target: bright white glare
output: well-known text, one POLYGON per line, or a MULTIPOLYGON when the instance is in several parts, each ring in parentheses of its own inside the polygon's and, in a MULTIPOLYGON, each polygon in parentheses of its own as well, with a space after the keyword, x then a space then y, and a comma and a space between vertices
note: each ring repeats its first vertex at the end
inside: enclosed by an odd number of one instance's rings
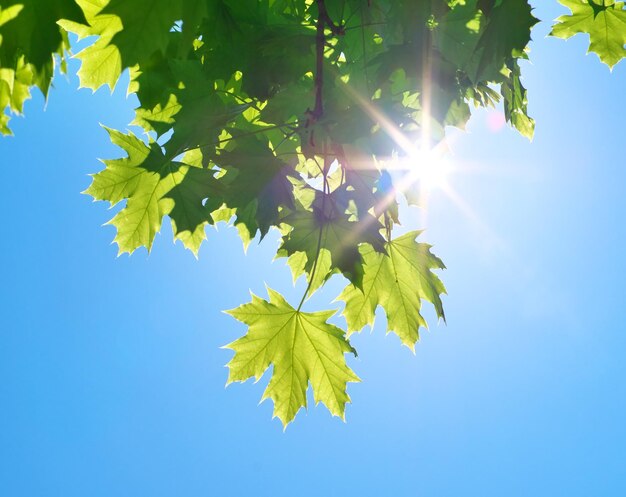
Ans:
POLYGON ((445 190, 448 186, 448 180, 452 170, 449 160, 433 152, 429 151, 423 152, 421 151, 402 160, 405 164, 409 176, 408 181, 411 185, 415 185, 424 190, 431 191, 436 189, 445 190))
POLYGON ((398 184, 396 184, 396 188, 402 191, 417 190, 423 194, 436 190, 448 191, 449 187, 449 179, 453 169, 451 162, 441 151, 436 149, 430 150, 423 150, 413 149, 407 156, 390 161, 386 165, 387 168, 398 173, 401 177, 398 184))

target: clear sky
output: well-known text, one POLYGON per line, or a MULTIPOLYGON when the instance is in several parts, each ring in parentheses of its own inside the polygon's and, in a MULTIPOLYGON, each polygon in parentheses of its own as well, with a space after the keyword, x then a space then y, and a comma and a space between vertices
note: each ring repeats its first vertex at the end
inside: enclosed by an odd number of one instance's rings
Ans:
MULTIPOLYGON (((0 495, 10 497, 81 497, 257 495, 266 496, 626 496, 626 263, 623 253, 626 240, 626 166, 623 135, 626 110, 626 61, 611 72, 593 55, 585 56, 586 38, 565 41, 546 38, 548 23, 533 30, 532 63, 522 67, 538 131, 532 144, 509 129, 493 130, 497 115, 477 112, 465 133, 452 133, 451 147, 459 170, 449 179, 457 198, 434 192, 426 215, 414 209, 404 212, 407 227, 427 227, 424 237, 449 267, 442 276, 450 294, 445 299, 448 326, 433 323, 412 354, 393 336, 384 336, 384 315, 380 315, 374 330, 352 338, 360 357, 348 361, 364 382, 348 386, 352 400, 345 425, 319 405, 301 413, 284 433, 268 402, 257 405, 267 379, 224 387, 231 352, 218 348, 245 333, 245 327, 220 311, 247 301, 249 289, 265 297, 265 281, 296 303, 304 286, 293 287, 284 262, 272 262, 276 235, 244 253, 233 229, 212 230, 198 260, 171 240, 169 229, 157 238, 153 251, 117 258, 108 208, 79 193, 90 184, 87 174, 101 169, 96 157, 112 158, 118 155, 98 123, 123 129, 132 118, 133 102, 121 84, 114 95, 78 90, 76 77, 57 78, 45 112, 40 96, 26 104, 26 118, 13 118, 14 138, 0 139, 2 236, 0 323, 0 495)), ((309 302, 308 310, 330 307, 341 286, 336 281, 309 302)), ((564 11, 554 0, 537 2, 536 16, 549 21, 564 11)))

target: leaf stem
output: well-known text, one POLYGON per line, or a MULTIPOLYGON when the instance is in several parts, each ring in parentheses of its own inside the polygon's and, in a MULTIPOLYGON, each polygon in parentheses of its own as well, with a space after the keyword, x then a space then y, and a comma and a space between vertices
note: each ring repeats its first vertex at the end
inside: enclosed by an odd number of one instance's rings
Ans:
POLYGON ((322 225, 320 228, 318 239, 318 243, 316 255, 313 267, 312 269, 307 287, 305 291, 297 308, 298 313, 299 312, 312 286, 314 279, 318 263, 321 250, 321 245, 324 226, 322 225))
MULTIPOLYGON (((308 284, 297 308, 298 313, 299 312, 309 293, 312 287, 317 268, 320 255, 323 232, 326 225, 321 224, 319 232, 315 260, 310 275, 308 284)), ((330 187, 328 181, 328 175, 329 167, 327 163, 328 159, 324 158, 323 177, 323 191, 321 211, 323 216, 325 212, 326 197, 330 192, 330 187)))

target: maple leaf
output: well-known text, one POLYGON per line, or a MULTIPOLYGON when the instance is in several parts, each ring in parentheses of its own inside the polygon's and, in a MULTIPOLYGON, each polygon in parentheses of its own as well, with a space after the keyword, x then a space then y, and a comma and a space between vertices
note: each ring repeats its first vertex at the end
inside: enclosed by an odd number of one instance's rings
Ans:
POLYGON ((114 15, 119 18, 124 29, 117 32, 110 40, 110 44, 117 46, 121 54, 124 67, 129 67, 147 60, 155 51, 164 51, 168 44, 170 31, 176 21, 182 17, 181 5, 187 0, 180 1, 162 0, 134 0, 130 2, 126 0, 110 0, 102 10, 100 15, 114 15))
POLYGON ((118 228, 114 242, 118 243, 119 253, 132 252, 143 245, 150 251, 156 234, 160 230, 163 216, 169 214, 172 218, 176 237, 181 239, 187 248, 196 253, 204 237, 199 231, 211 220, 210 211, 203 211, 203 201, 217 190, 213 176, 215 171, 199 168, 167 158, 157 143, 152 142, 148 145, 132 134, 124 134, 115 130, 107 129, 113 142, 129 154, 126 158, 104 161, 106 168, 93 176, 93 182, 84 193, 91 195, 96 200, 107 200, 113 205, 125 199, 128 203, 108 222, 118 228))
MULTIPOLYGON (((54 54, 59 55, 61 62, 61 71, 65 69, 65 51, 70 48, 66 33, 57 23, 58 19, 72 19, 76 21, 84 21, 83 13, 72 0, 51 0, 42 3, 35 0, 23 0, 19 1, 0 0, 0 113, 6 109, 18 114, 22 113, 24 103, 30 96, 30 86, 36 86, 47 96, 54 70, 54 54)), ((0 134, 11 135, 8 125, 9 117, 5 114, 0 114, 0 134)))
POLYGON ((274 402, 274 417, 278 417, 285 426, 293 420, 300 409, 307 406, 306 392, 310 381, 316 404, 322 402, 334 416, 345 418, 345 404, 351 401, 346 391, 347 383, 360 381, 354 372, 347 366, 344 353, 357 353, 346 339, 342 330, 326 322, 336 311, 324 311, 306 313, 294 308, 278 293, 268 288, 269 302, 252 294, 252 301, 228 312, 231 316, 249 326, 247 334, 226 346, 236 353, 227 365, 229 372, 227 384, 234 382, 243 382, 250 378, 259 379, 269 367, 273 366, 272 376, 261 400, 269 398, 274 402))
MULTIPOLYGON (((156 131, 159 136, 172 129, 174 133, 165 145, 166 150, 174 155, 178 155, 182 151, 199 146, 206 151, 216 148, 219 143, 218 137, 226 125, 242 114, 250 105, 245 103, 233 102, 232 98, 225 98, 211 85, 207 84, 207 77, 199 61, 185 61, 171 60, 169 64, 169 87, 162 88, 161 103, 157 103, 154 108, 148 109, 143 106, 136 109, 136 117, 133 123, 141 126, 145 129, 156 131)), ((141 83, 137 83, 141 92, 141 83)))
POLYGON ((472 82, 500 80, 500 72, 509 58, 515 53, 522 53, 529 41, 531 28, 539 21, 532 15, 530 5, 524 0, 511 0, 500 2, 490 8, 483 11, 478 9, 476 0, 468 0, 456 4, 440 21, 435 31, 435 38, 444 58, 454 63, 464 71, 472 82), (488 16, 483 13, 488 11, 488 16))
POLYGON ((571 14, 558 17, 550 35, 561 38, 567 39, 578 33, 588 33, 590 40, 589 51, 597 54, 602 62, 606 64, 611 68, 626 56, 626 10, 624 10, 624 2, 616 2, 612 0, 604 0, 600 3, 593 0, 559 0, 560 3, 570 9, 571 14))
MULTIPOLYGON (((213 222, 210 211, 205 203, 210 195, 219 196, 220 190, 218 183, 213 176, 215 172, 198 166, 186 168, 185 176, 163 197, 172 199, 174 203, 173 207, 168 214, 172 222, 172 226, 175 238, 181 240, 184 246, 190 250, 197 256, 199 249, 206 237, 205 226, 213 222)), ((183 163, 189 163, 186 156, 183 163)))
POLYGON ((81 87, 89 88, 94 91, 106 84, 113 91, 123 69, 121 55, 118 47, 110 43, 113 36, 122 30, 123 26, 119 17, 113 14, 103 14, 102 9, 107 5, 109 0, 76 0, 83 10, 86 18, 86 23, 66 21, 61 21, 60 25, 68 31, 77 35, 79 40, 91 36, 98 36, 97 40, 74 56, 81 61, 81 66, 78 72, 81 87))
POLYGON ((419 328, 428 326, 420 312, 422 300, 427 300, 434 305, 438 317, 445 319, 440 295, 446 291, 440 280, 432 270, 445 268, 443 262, 431 253, 429 245, 415 242, 421 231, 413 231, 385 244, 386 254, 376 252, 370 247, 364 245, 361 249, 365 263, 362 290, 353 285, 348 285, 337 299, 346 303, 343 313, 348 325, 348 335, 359 331, 366 325, 373 326, 376 308, 380 305, 387 315, 388 332, 394 332, 406 346, 412 350, 419 337, 419 328))
MULTIPOLYGON (((170 41, 169 33, 174 23, 182 17, 181 2, 166 0, 76 0, 85 13, 86 22, 61 22, 64 28, 78 35, 80 39, 94 35, 98 37, 94 43, 80 52, 75 56, 83 62, 78 73, 82 86, 95 90, 104 85, 114 88, 124 68, 147 62, 154 53, 164 51, 170 41)), ((186 3, 193 0, 185 0, 186 3)))
POLYGON ((65 31, 59 28, 58 21, 64 19, 76 22, 85 22, 85 18, 81 9, 73 0, 47 0, 43 2, 39 0, 1 0, 0 5, 0 66, 12 68, 18 55, 24 55, 27 62, 33 65, 39 87, 46 95, 53 72, 53 54, 57 53, 62 54, 64 50, 70 48, 65 31))
POLYGON ((370 156, 357 152, 350 147, 342 147, 342 154, 341 158, 342 168, 335 173, 335 178, 330 177, 329 182, 335 180, 337 184, 332 193, 331 197, 343 211, 354 210, 357 217, 365 217, 370 210, 374 211, 377 217, 381 215, 380 209, 385 203, 385 192, 381 191, 381 180, 386 181, 390 178, 386 171, 381 173, 370 156))
POLYGON ((258 229, 263 238, 272 225, 277 225, 279 221, 279 212, 282 205, 294 209, 293 186, 288 178, 296 176, 295 170, 278 159, 268 145, 255 136, 237 138, 235 147, 231 150, 222 150, 215 160, 218 165, 226 170, 226 174, 219 179, 220 183, 225 185, 223 201, 229 208, 234 208, 237 216, 236 224, 243 224, 252 238, 258 229))

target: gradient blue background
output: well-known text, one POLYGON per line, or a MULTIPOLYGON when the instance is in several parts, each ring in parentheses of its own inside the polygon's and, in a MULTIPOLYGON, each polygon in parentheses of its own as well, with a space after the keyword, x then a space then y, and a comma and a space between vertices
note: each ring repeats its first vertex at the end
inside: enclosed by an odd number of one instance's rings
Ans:
MULTIPOLYGON (((113 227, 101 227, 113 213, 80 193, 90 183, 87 174, 101 169, 95 158, 118 156, 97 121, 123 129, 132 118, 133 99, 126 99, 122 84, 115 93, 76 91, 77 79, 58 77, 45 112, 39 95, 26 106, 27 117, 12 120, 16 137, 0 140, 0 210, 2 218, 0 325, 0 495, 9 497, 270 495, 275 496, 626 496, 626 306, 624 245, 626 241, 626 171, 625 167, 626 61, 611 73, 592 55, 585 57, 586 38, 565 42, 547 37, 547 22, 533 30, 532 63, 523 67, 538 132, 532 144, 510 130, 490 132, 488 113, 477 113, 465 134, 453 133, 452 148, 461 170, 449 180, 466 206, 465 210, 441 192, 432 195, 424 237, 449 266, 443 275, 449 294, 445 299, 448 322, 424 333, 414 356, 393 336, 385 336, 383 314, 373 332, 352 338, 360 357, 348 361, 364 381, 348 387, 352 400, 345 425, 320 406, 301 413, 284 434, 278 420, 271 420, 271 402, 257 405, 267 380, 224 388, 229 351, 218 348, 244 333, 244 327, 222 312, 247 300, 249 288, 265 297, 265 281, 296 303, 304 287, 293 288, 284 262, 270 262, 278 239, 274 235, 245 255, 233 229, 211 230, 198 260, 170 239, 169 227, 157 238, 153 251, 116 258, 113 227)), ((310 302, 307 309, 326 308, 341 288, 337 281, 310 302)), ((549 21, 564 11, 554 0, 538 3, 536 16, 549 21)), ((414 209, 404 214, 408 224, 419 228, 424 216, 414 209)))

